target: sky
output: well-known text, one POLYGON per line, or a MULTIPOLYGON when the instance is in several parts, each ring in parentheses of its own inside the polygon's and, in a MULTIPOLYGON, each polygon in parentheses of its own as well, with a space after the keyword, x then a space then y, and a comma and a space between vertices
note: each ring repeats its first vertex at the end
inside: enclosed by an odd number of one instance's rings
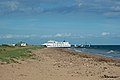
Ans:
POLYGON ((83 44, 87 42, 93 44, 99 44, 120 45, 120 0, 0 0, 0 44, 7 43, 15 43, 20 41, 24 41, 29 43, 32 44, 41 44, 45 42, 47 42, 47 40, 54 40, 63 41, 64 39, 69 42, 73 44, 83 44))

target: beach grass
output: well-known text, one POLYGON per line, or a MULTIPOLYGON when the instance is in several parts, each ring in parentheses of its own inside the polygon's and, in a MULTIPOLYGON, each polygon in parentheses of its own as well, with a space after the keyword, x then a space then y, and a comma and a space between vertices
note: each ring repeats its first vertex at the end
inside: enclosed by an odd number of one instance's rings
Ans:
POLYGON ((0 46, 0 61, 3 62, 9 63, 14 62, 15 62, 14 59, 19 59, 26 58, 30 58, 34 55, 31 54, 32 50, 40 49, 44 47, 38 46, 34 46, 20 47, 14 47, 4 46, 0 46))

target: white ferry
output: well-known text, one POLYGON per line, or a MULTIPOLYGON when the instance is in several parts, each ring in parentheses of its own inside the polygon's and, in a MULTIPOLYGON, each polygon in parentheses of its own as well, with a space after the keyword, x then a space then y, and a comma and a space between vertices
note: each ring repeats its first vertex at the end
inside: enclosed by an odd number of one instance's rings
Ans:
POLYGON ((53 47, 58 48, 56 47, 61 48, 67 48, 71 47, 71 44, 70 43, 65 41, 61 42, 56 41, 52 40, 50 40, 46 43, 42 44, 44 46, 49 47, 53 47))

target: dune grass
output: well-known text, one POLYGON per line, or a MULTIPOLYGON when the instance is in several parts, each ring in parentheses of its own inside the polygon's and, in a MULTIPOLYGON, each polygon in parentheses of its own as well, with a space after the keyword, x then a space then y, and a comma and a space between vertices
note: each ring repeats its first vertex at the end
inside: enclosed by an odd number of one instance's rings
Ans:
POLYGON ((12 47, 4 46, 0 46, 0 61, 8 63, 14 62, 13 58, 14 59, 18 59, 25 58, 30 58, 34 55, 31 54, 32 50, 34 50, 42 48, 43 47, 38 46, 34 46, 20 47, 12 47))

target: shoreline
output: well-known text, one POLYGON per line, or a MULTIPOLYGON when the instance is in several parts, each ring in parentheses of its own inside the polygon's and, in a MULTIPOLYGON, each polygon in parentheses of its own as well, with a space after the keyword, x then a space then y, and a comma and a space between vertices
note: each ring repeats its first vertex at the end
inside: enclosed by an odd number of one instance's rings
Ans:
POLYGON ((86 52, 73 49, 69 49, 72 50, 74 52, 80 53, 84 53, 90 55, 94 55, 103 57, 110 58, 116 60, 120 60, 120 58, 116 58, 111 56, 104 55, 99 53, 98 55, 98 53, 86 52))
POLYGON ((95 60, 96 61, 98 61, 103 62, 101 61, 106 62, 114 62, 112 63, 116 62, 114 63, 120 63, 120 59, 106 56, 97 54, 92 53, 94 54, 90 53, 84 52, 78 52, 74 50, 71 49, 67 49, 71 52, 70 53, 76 54, 74 55, 79 55, 80 57, 87 58, 91 58, 95 60))
POLYGON ((83 53, 74 52, 68 49, 58 48, 42 48, 44 49, 40 49, 32 51, 32 53, 35 57, 35 59, 28 59, 16 60, 20 63, 4 64, 0 64, 0 80, 69 80, 91 80, 120 80, 120 60, 115 60, 108 58, 94 55, 90 55, 83 53))
POLYGON ((95 54, 91 54, 84 52, 77 52, 73 50, 69 49, 65 48, 67 49, 59 48, 58 49, 65 51, 69 54, 76 56, 78 56, 84 58, 91 58, 95 61, 102 62, 107 62, 120 63, 120 59, 118 59, 110 57, 99 55, 95 54))

